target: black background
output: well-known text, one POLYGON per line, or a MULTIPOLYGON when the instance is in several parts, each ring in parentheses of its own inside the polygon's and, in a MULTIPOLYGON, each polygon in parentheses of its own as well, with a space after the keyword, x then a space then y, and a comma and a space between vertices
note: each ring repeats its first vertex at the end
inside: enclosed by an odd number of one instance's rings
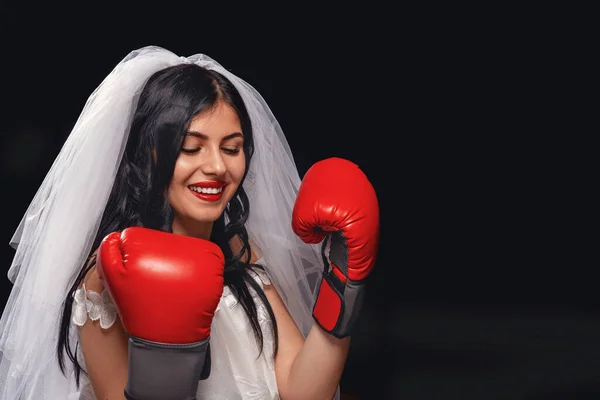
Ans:
MULTIPOLYGON (((336 10, 272 9, 257 20, 245 10, 211 10, 198 6, 149 7, 124 15, 118 7, 104 16, 100 2, 85 10, 76 7, 64 9, 5 3, 2 14, 2 89, 1 162, 3 205, 1 264, 8 268, 14 253, 7 243, 92 90, 130 50, 150 44, 162 46, 182 55, 204 52, 256 87, 266 99, 285 131, 301 175, 316 161, 331 156, 347 157, 359 164, 371 180, 380 198, 382 246, 342 381, 342 391, 362 399, 572 399, 600 397, 598 301, 590 262, 582 256, 591 239, 578 237, 571 224, 579 216, 568 204, 572 181, 563 167, 571 153, 547 128, 554 116, 544 107, 559 83, 545 64, 546 32, 527 28, 527 18, 498 22, 481 10, 477 20, 471 20, 456 9, 402 10, 392 14, 385 9, 343 8, 336 10)), ((10 282, 1 279, 3 304, 9 296, 10 282)))

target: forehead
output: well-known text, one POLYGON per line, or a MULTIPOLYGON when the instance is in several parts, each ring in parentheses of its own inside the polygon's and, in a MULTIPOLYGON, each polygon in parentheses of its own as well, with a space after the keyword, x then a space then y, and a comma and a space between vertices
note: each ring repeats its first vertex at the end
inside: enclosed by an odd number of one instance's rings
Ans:
POLYGON ((189 130, 199 131, 205 134, 218 133, 228 134, 234 131, 241 131, 241 124, 238 116, 235 110, 229 104, 222 102, 217 102, 215 106, 201 113, 193 118, 190 124, 189 130))

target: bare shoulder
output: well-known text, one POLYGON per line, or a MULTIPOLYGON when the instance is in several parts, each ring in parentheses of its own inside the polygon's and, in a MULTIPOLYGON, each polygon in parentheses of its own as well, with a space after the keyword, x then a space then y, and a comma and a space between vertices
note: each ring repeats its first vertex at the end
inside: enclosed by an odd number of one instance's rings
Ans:
POLYGON ((99 273, 95 263, 96 259, 95 252, 86 265, 87 270, 79 286, 79 292, 84 292, 79 295, 79 308, 83 298, 86 302, 90 301, 94 304, 94 308, 97 312, 92 315, 88 309, 88 317, 85 323, 79 326, 82 328, 81 333, 88 336, 90 331, 98 331, 103 335, 115 330, 123 330, 114 305, 107 293, 103 293, 105 288, 104 282, 99 273))
POLYGON ((104 290, 104 286, 103 281, 97 271, 96 264, 95 265, 96 257, 96 253, 95 251, 88 261, 86 268, 89 268, 84 277, 79 287, 85 285, 86 290, 92 290, 99 293, 104 290))
POLYGON ((282 300, 277 290, 273 284, 269 281, 267 282, 263 282, 263 291, 267 299, 272 307, 286 307, 282 300))
POLYGON ((302 347, 304 343, 304 338, 292 317, 276 286, 270 282, 263 285, 263 291, 273 313, 277 327, 278 343, 278 348, 274 359, 275 371, 278 387, 281 394, 287 392, 287 381, 291 368, 292 363, 302 347))
MULTIPOLYGON (((82 352, 89 378, 93 386, 96 397, 104 399, 108 398, 121 399, 128 375, 128 336, 122 325, 118 315, 110 327, 101 327, 101 319, 93 320, 88 318, 84 324, 79 327, 79 338, 82 352)), ((85 268, 89 268, 82 281, 80 288, 84 285, 87 292, 91 290, 100 293, 104 290, 103 281, 99 275, 95 263, 95 256, 92 256, 85 268)))
POLYGON ((276 286, 271 281, 264 269, 259 266, 251 267, 251 274, 254 274, 261 281, 264 294, 271 307, 277 321, 278 325, 283 324, 291 324, 295 325, 285 303, 276 286))

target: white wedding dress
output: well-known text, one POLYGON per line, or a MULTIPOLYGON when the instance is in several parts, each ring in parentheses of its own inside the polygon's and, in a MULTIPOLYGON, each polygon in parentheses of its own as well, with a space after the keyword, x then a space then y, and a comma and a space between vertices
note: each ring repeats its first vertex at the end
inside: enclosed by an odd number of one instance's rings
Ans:
MULTIPOLYGON (((225 287, 212 322, 210 342, 211 352, 211 372, 209 378, 198 383, 197 400, 271 400, 279 398, 273 360, 273 339, 269 317, 265 307, 254 290, 249 289, 257 306, 257 313, 264 340, 263 351, 260 356, 258 344, 249 321, 241 305, 236 300, 229 288, 225 287)), ((81 391, 68 396, 70 400, 97 400, 90 383, 82 373, 81 391)), ((97 305, 93 318, 102 320, 100 322, 110 324, 107 320, 115 317, 111 303, 107 302, 102 306, 97 305)), ((251 274, 262 287, 271 283, 263 270, 252 269, 251 274)), ((74 307, 74 319, 84 314, 86 319, 90 309, 83 311, 84 304, 80 301, 74 307)), ((81 364, 85 366, 80 350, 78 356, 81 364)), ((95 296, 97 300, 101 296, 95 296)), ((105 302, 108 297, 104 296, 105 302)))

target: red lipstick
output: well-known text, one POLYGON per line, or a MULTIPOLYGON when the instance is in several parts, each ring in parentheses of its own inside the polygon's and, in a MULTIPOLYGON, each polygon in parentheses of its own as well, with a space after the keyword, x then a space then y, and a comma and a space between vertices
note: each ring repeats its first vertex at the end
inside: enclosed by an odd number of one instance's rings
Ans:
POLYGON ((224 186, 226 186, 226 183, 222 181, 205 181, 199 182, 193 184, 188 187, 192 193, 198 198, 205 201, 214 202, 220 200, 222 196, 224 186), (210 189, 208 193, 203 193, 201 189, 210 189), (214 193, 216 188, 217 192, 214 193))

